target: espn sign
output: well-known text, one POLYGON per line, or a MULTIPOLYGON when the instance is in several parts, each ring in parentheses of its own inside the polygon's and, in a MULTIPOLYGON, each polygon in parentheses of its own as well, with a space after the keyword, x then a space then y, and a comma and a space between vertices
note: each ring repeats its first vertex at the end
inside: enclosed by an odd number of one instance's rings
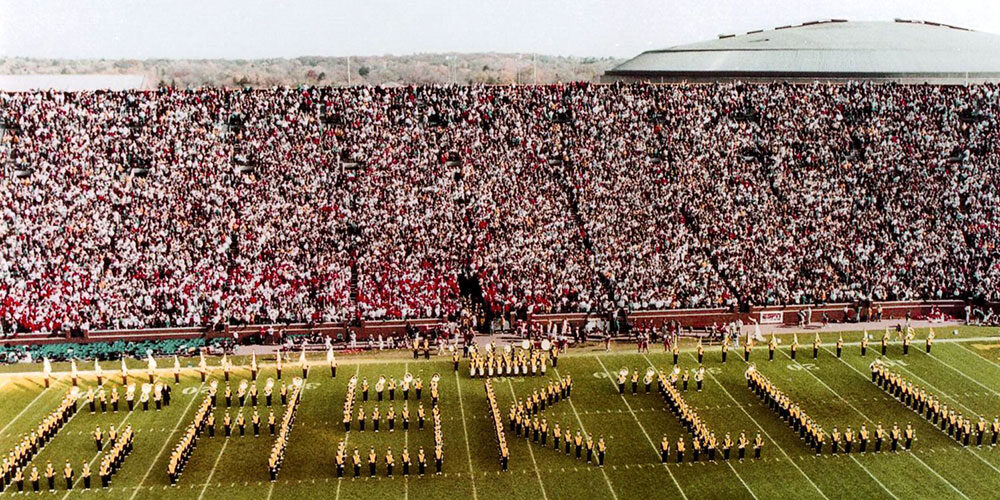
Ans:
POLYGON ((783 324, 783 311, 761 311, 759 314, 759 324, 783 324))

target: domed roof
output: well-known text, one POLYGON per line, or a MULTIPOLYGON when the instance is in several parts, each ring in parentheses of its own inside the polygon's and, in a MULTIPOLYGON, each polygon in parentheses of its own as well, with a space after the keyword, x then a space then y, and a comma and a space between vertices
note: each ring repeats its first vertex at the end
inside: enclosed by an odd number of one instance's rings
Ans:
POLYGON ((1000 36, 936 23, 898 20, 894 22, 852 22, 832 20, 751 32, 740 35, 720 35, 718 39, 645 52, 605 73, 605 80, 697 81, 702 80, 886 80, 907 82, 956 83, 979 81, 1000 81, 1000 36))

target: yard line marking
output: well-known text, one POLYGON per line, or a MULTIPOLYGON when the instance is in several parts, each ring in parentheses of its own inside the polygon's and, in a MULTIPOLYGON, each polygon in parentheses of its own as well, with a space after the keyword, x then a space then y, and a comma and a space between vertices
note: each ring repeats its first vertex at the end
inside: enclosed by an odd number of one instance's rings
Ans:
MULTIPOLYGON (((408 500, 408 479, 409 479, 408 475, 404 477, 404 500, 408 500)), ((408 449, 408 435, 409 429, 406 429, 403 431, 404 435, 404 449, 408 449)), ((404 378, 406 373, 408 373, 408 359, 404 364, 404 378)))
POLYGON ((16 421, 39 399, 49 390, 49 388, 45 388, 31 401, 13 418, 0 430, 0 435, 4 432, 16 421))
MULTIPOLYGON (((620 397, 633 417, 647 439, 656 454, 659 455, 659 451, 633 410, 624 395, 619 394, 620 397)), ((674 484, 677 488, 684 500, 687 500, 687 496, 671 471, 667 464, 663 464, 674 484)), ((617 390, 614 378, 598 355, 594 355, 594 357, 602 367, 608 377, 608 379, 614 389, 617 390)))
POLYGON ((985 389, 994 395, 1000 396, 1000 393, 985 385, 961 371, 951 365, 933 354, 928 353, 928 356, 935 360, 959 374, 963 377, 971 381, 976 384, 985 389))
MULTIPOLYGON (((217 469, 217 467, 231 438, 225 438, 223 444, 210 472, 209 476, 206 482, 206 485, 199 494, 198 500, 202 500, 203 497, 208 486, 207 483, 210 483, 213 476, 217 469)), ((245 403, 250 399, 247 395, 243 400, 242 404, 240 404, 238 412, 245 408, 245 403)))
MULTIPOLYGON (((736 476, 739 481, 755 500, 758 498, 741 476, 727 459, 725 461, 727 465, 736 476)), ((642 354, 643 357, 654 370, 658 369, 656 367, 648 357, 646 354, 642 354)), ((692 359, 696 359, 692 353, 691 355, 692 359)))
MULTIPOLYGON (((459 375, 457 371, 455 371, 456 385, 460 404, 460 408, 465 439, 470 476, 470 481, 472 486, 473 500, 478 498, 475 484, 473 467, 471 459, 471 450, 465 417, 464 404, 461 392, 459 375)), ((513 386, 511 386, 511 390, 513 391, 513 386)), ((544 495, 544 488, 543 490, 543 497, 544 495)))
POLYGON ((1000 363, 999 363, 970 348, 963 343, 959 342, 954 343, 964 349, 972 353, 981 358, 989 363, 998 367, 1000 367, 1000 363))
POLYGON ((899 498, 890 490, 878 479, 853 455, 849 454, 850 458, 858 465, 859 465, 864 472, 870 477, 885 491, 894 499, 899 500, 899 498))
MULTIPOLYGON (((869 417, 858 409, 845 398, 835 391, 812 371, 803 369, 799 371, 804 371, 808 373, 820 383, 824 387, 869 422, 874 423, 869 417)), ((853 461, 884 490, 894 498, 898 498, 889 490, 862 464, 858 460, 852 456, 853 461)), ((798 360, 791 360, 797 365, 802 366, 798 360)), ((789 354, 782 351, 786 356, 790 358, 789 354)), ((830 350, 824 347, 824 350, 828 351, 830 350)))
MULTIPOLYGON (((547 493, 546 495, 545 487, 538 468, 537 462, 533 453, 532 447, 530 443, 527 443, 527 447, 529 451, 530 456, 533 463, 534 471, 541 489, 543 499, 548 500, 547 493)), ((517 396, 510 378, 507 379, 507 380, 510 391, 515 401, 517 400, 517 396)), ((470 458, 470 469, 471 467, 471 456, 470 458)), ((457 371, 456 373, 456 379, 457 377, 457 371)))
MULTIPOLYGON (((599 467, 612 495, 615 500, 619 500, 609 477, 603 467, 599 467)), ((568 401, 577 421, 584 433, 587 433, 580 416, 571 398, 567 398, 568 401)), ((558 378, 562 378, 557 368, 553 367, 553 370, 558 378)))
MULTIPOLYGON (((916 459, 935 475, 948 485, 950 487, 964 497, 968 498, 962 493, 950 482, 943 477, 921 460, 913 453, 907 454, 916 459)), ((962 447, 968 452, 998 473, 1000 472, 996 467, 968 448, 962 447)), ((867 376, 851 364, 841 358, 836 358, 840 361, 848 366, 860 376, 866 380, 866 382, 870 380, 867 376)), ((922 379, 908 370, 904 367, 899 367, 903 370, 907 371, 920 380, 922 379)), ((938 390, 924 381, 926 385, 936 391, 938 390)), ((828 351, 832 353, 828 348, 823 348, 828 351)), ((872 421, 868 419, 870 423, 872 421)))
POLYGON ((268 500, 270 500, 272 497, 275 484, 275 482, 273 481, 271 481, 267 497, 268 500))
POLYGON ((130 500, 134 500, 139 491, 139 490, 149 476, 155 466, 155 464, 159 459, 169 444, 170 444, 174 434, 180 427, 180 426, 195 400, 197 400, 202 388, 204 387, 204 382, 202 382, 185 409, 181 415, 175 427, 167 438, 156 456, 137 487, 130 500))
MULTIPOLYGON (((135 410, 127 412, 123 419, 119 423, 117 427, 118 431, 122 431, 122 427, 125 423, 133 414, 135 410)), ((95 461, 102 456, 104 450, 100 450, 88 463, 88 468, 92 466, 95 461)), ((74 487, 82 481, 82 475, 72 482, 74 487)), ((67 490, 65 494, 61 499, 64 500, 69 497, 72 490, 67 490)), ((109 441, 109 446, 114 446, 109 441)))
POLYGON ((959 490, 950 482, 943 477, 936 471, 928 465, 921 459, 915 454, 910 454, 922 464, 936 476, 952 488, 954 491, 967 500, 969 500, 969 497, 959 490))
MULTIPOLYGON (((340 492, 343 478, 338 478, 335 499, 339 499, 340 492)), ((350 434, 350 431, 345 432, 344 444, 345 454, 347 453, 347 447, 350 434)), ((356 372, 354 377, 357 377, 360 373, 360 364, 357 364, 356 368, 356 372)), ((345 403, 347 396, 345 393, 345 403)), ((349 414, 348 419, 352 418, 349 414)), ((346 463, 346 456, 345 461, 346 463)))
MULTIPOLYGON (((717 378, 710 372, 706 371, 706 375, 718 384, 723 391, 741 410, 775 446, 785 457, 814 488, 824 499, 830 500, 825 494, 785 451, 746 409, 743 405, 742 406, 717 378)), ((742 356, 737 356, 740 360, 747 364, 746 360, 742 356)))

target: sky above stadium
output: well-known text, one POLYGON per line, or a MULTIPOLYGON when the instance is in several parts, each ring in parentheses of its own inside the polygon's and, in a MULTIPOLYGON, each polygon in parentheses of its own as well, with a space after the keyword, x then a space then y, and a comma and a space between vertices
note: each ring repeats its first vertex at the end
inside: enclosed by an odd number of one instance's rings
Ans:
POLYGON ((153 2, 122 0, 0 0, 0 56, 59 58, 211 58, 244 59, 280 57, 368 55, 458 52, 534 53, 555 55, 628 57, 645 50, 710 39, 721 33, 736 33, 827 18, 843 18, 856 21, 901 18, 935 21, 1000 34, 1000 11, 995 0, 845 0, 829 2, 794 0, 600 0, 396 0, 314 0, 282 1, 229 0, 173 0, 153 2))

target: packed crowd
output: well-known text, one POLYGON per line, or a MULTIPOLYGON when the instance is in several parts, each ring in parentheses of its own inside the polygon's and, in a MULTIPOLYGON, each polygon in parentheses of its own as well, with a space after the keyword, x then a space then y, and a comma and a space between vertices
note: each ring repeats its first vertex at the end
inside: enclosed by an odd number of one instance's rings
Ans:
POLYGON ((540 87, 377 87, 229 90, 222 89, 0 94, 0 332, 452 316, 462 308, 462 279, 475 278, 484 303, 495 314, 929 298, 1000 298, 1000 155, 996 149, 1000 88, 994 85, 955 87, 859 84, 833 85, 740 84, 661 86, 572 84, 540 87))

